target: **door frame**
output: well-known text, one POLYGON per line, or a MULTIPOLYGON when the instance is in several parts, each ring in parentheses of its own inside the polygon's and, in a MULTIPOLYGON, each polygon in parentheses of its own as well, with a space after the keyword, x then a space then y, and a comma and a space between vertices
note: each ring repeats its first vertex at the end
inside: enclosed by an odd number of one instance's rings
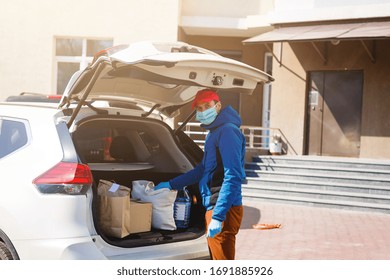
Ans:
MULTIPOLYGON (((363 107, 364 82, 364 69, 354 69, 352 70, 316 70, 308 71, 307 74, 306 84, 305 101, 304 129, 304 154, 309 156, 310 142, 310 112, 311 106, 309 109, 309 96, 312 90, 312 73, 322 73, 324 76, 323 82, 323 86, 322 90, 325 90, 326 86, 325 77, 326 73, 336 73, 355 72, 361 74, 361 88, 360 86, 361 94, 360 119, 360 135, 359 137, 361 141, 361 131, 363 107)), ((324 125, 324 111, 322 111, 321 120, 321 129, 319 142, 320 144, 320 151, 318 156, 323 156, 323 145, 324 137, 323 133, 324 125)), ((324 96, 320 98, 324 104, 326 101, 326 96, 325 98, 326 93, 324 92, 324 96)), ((360 155, 360 146, 359 148, 359 154, 356 156, 359 157, 360 155)), ((355 157, 355 155, 350 155, 351 157, 355 157)), ((333 156, 338 156, 337 154, 333 156)))

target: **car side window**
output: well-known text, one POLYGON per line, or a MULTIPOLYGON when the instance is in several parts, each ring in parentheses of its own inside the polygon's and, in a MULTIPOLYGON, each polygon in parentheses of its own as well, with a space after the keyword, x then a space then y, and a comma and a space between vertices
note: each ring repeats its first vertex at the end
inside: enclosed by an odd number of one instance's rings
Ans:
POLYGON ((25 122, 18 120, 4 119, 0 118, 0 159, 10 154, 19 149, 27 144, 28 140, 27 130, 25 122))

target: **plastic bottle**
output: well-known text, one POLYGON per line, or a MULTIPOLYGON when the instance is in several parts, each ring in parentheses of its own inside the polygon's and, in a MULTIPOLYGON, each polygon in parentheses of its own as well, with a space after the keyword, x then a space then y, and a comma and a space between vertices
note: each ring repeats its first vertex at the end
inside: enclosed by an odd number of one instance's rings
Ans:
POLYGON ((188 228, 190 219, 191 201, 188 190, 187 190, 185 186, 182 190, 178 190, 176 199, 174 205, 174 217, 175 223, 177 228, 188 228))

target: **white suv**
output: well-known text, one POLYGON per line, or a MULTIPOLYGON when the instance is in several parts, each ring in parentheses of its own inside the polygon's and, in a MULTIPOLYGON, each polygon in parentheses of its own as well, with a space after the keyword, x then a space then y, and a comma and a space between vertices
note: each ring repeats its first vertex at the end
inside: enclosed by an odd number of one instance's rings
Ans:
POLYGON ((141 42, 130 45, 114 47, 97 55, 90 67, 78 72, 72 77, 59 105, 52 103, 4 102, 0 104, 0 259, 197 259, 208 258, 209 254, 204 233, 204 213, 197 185, 188 186, 192 199, 190 226, 186 229, 179 229, 171 231, 154 229, 148 232, 132 234, 123 238, 115 238, 104 235, 99 227, 97 205, 97 186, 100 179, 110 180, 129 187, 134 180, 149 180, 156 184, 188 171, 202 159, 202 151, 179 129, 174 130, 163 120, 173 116, 178 109, 192 100, 198 90, 206 87, 215 88, 221 95, 226 91, 237 93, 251 93, 258 83, 271 81, 271 77, 257 69, 197 47, 178 42, 170 43, 141 42))

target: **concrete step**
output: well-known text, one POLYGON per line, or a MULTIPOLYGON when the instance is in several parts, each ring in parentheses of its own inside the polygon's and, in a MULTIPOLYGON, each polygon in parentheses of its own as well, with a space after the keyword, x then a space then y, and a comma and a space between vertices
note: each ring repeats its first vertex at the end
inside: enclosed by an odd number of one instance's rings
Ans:
POLYGON ((357 167, 337 167, 325 165, 325 166, 316 165, 300 164, 284 164, 268 163, 250 162, 245 164, 245 168, 249 171, 278 171, 282 172, 287 171, 292 171, 301 173, 304 172, 308 172, 318 174, 336 174, 340 176, 356 176, 354 175, 363 176, 369 178, 373 178, 377 177, 384 178, 390 178, 390 170, 380 169, 376 169, 357 167))
POLYGON ((304 156, 255 156, 252 158, 252 162, 255 162, 267 164, 280 164, 297 165, 330 167, 343 168, 356 168, 360 169, 381 170, 390 171, 390 160, 374 159, 369 159, 336 157, 304 156))
POLYGON ((272 186, 266 185, 262 186, 253 184, 247 184, 243 186, 243 190, 246 192, 256 193, 260 195, 268 195, 291 196, 295 196, 300 199, 305 198, 312 198, 330 200, 343 200, 359 202, 366 202, 380 204, 386 204, 390 206, 390 195, 376 194, 354 192, 354 191, 327 190, 311 188, 303 188, 287 186, 272 186))
POLYGON ((390 160, 375 160, 332 157, 292 156, 260 156, 253 158, 253 162, 246 163, 246 184, 243 184, 243 197, 252 199, 299 204, 303 204, 324 207, 335 207, 344 209, 381 212, 390 214, 390 160))
POLYGON ((370 178, 360 175, 342 175, 334 174, 330 172, 327 174, 318 174, 315 172, 296 172, 292 169, 289 171, 284 172, 276 171, 268 171, 252 170, 246 169, 247 180, 252 180, 256 178, 262 179, 269 178, 274 178, 290 180, 298 180, 304 178, 311 181, 316 183, 325 181, 332 182, 338 182, 346 184, 356 184, 358 185, 363 184, 377 186, 390 186, 390 178, 380 176, 370 178))
POLYGON ((341 209, 362 211, 379 212, 383 213, 390 214, 390 205, 381 204, 365 202, 358 202, 346 200, 341 200, 323 199, 311 197, 304 197, 290 196, 270 194, 260 194, 247 191, 243 191, 243 195, 246 199, 250 199, 258 201, 274 202, 281 203, 287 203, 320 207, 336 208, 341 209))
POLYGON ((276 177, 264 178, 252 178, 248 177, 245 184, 243 186, 256 188, 264 186, 271 187, 276 187, 280 186, 289 187, 296 187, 306 189, 311 189, 309 188, 320 190, 351 192, 367 194, 387 195, 390 196, 390 185, 380 186, 371 185, 367 184, 351 184, 339 182, 330 182, 326 180, 322 181, 314 182, 310 180, 305 180, 305 178, 292 180, 293 179, 285 179, 276 177))

